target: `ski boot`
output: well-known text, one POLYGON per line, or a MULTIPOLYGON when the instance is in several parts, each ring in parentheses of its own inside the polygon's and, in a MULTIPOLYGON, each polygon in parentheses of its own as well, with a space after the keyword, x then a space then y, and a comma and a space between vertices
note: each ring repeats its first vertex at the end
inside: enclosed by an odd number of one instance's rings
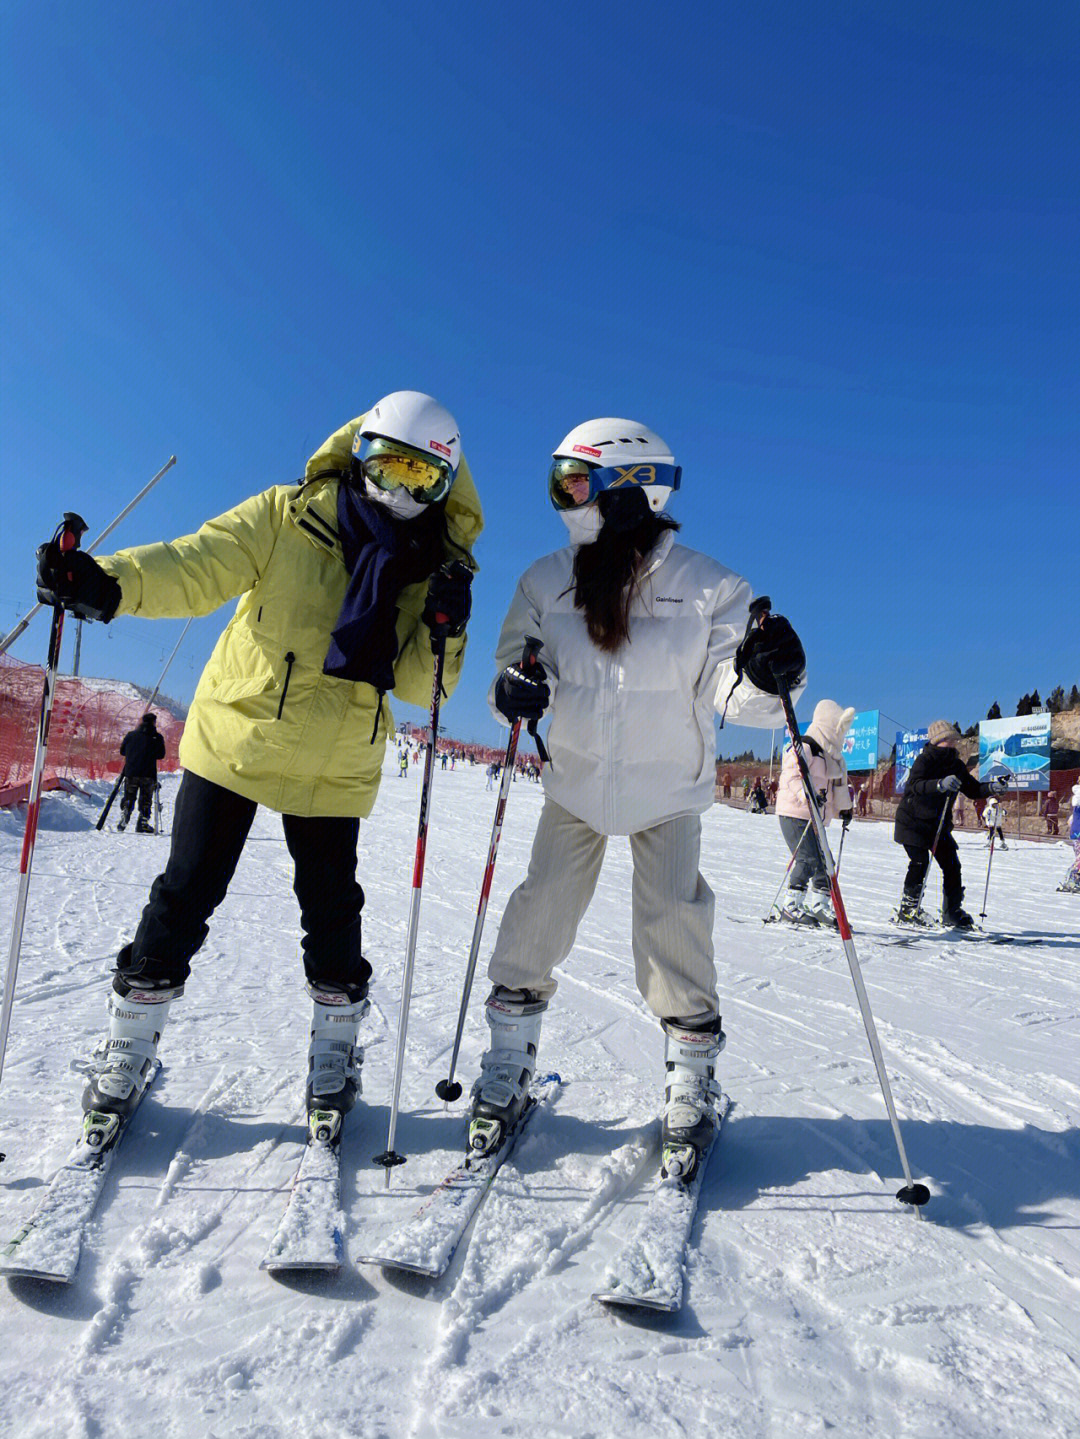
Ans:
POLYGON ((175 986, 150 980, 126 979, 117 973, 108 997, 109 1035, 94 1050, 82 1099, 85 1140, 92 1149, 105 1150, 115 1141, 124 1119, 134 1110, 145 1088, 172 1000, 183 993, 183 985, 175 986))
POLYGON ((306 987, 314 1002, 309 1048, 309 1073, 306 1088, 306 1102, 310 1139, 317 1144, 330 1145, 339 1143, 344 1115, 352 1109, 362 1088, 360 1071, 365 1051, 357 1045, 358 1028, 369 1007, 366 991, 351 987, 309 981, 306 987))
POLYGON ((974 930, 975 926, 973 918, 962 907, 962 902, 964 891, 960 890, 957 894, 945 898, 943 905, 942 918, 942 924, 946 927, 966 931, 974 930))
POLYGON ((791 888, 785 901, 780 908, 778 916, 779 920, 796 926, 807 927, 816 927, 816 920, 807 907, 805 890, 791 888))
POLYGON ((497 1148, 519 1119, 525 1107, 530 1084, 534 1074, 543 1013, 548 1001, 538 999, 531 991, 508 989, 496 985, 486 1001, 485 1014, 491 1035, 491 1046, 481 1058, 481 1072, 473 1087, 468 1142, 471 1152, 485 1155, 497 1148))
POLYGON ((807 912, 819 927, 837 930, 838 924, 833 907, 830 892, 823 890, 812 889, 808 892, 807 901, 807 912))
POLYGON ((118 832, 122 832, 126 829, 131 817, 131 809, 125 810, 121 807, 121 814, 117 824, 117 828, 118 832))
POLYGON ((140 816, 136 824, 136 833, 143 834, 154 834, 153 827, 149 819, 144 817, 140 816))
POLYGON ((665 1056, 666 1082, 662 1135, 662 1175, 674 1177, 688 1184, 695 1175, 701 1153, 707 1150, 713 1139, 719 1120, 715 1102, 721 1098, 721 1089, 714 1076, 716 1058, 726 1044, 718 1016, 707 1028, 689 1028, 667 1020, 662 1021, 666 1042, 665 1056))
POLYGON ((1066 893, 1080 893, 1080 876, 1069 874, 1066 878, 1057 888, 1057 892, 1066 893))
POLYGON ((933 928, 933 923, 929 915, 921 908, 919 895, 904 891, 899 908, 896 913, 894 922, 901 925, 907 925, 922 928, 933 928))

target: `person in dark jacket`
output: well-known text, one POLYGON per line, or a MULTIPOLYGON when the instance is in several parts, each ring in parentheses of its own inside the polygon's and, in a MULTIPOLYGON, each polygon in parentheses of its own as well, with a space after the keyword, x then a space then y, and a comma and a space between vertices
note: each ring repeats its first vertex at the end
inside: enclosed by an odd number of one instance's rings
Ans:
POLYGON ((156 716, 148 712, 142 716, 139 726, 126 734, 120 745, 120 752, 125 761, 123 772, 123 793, 121 799, 121 816, 117 827, 120 831, 126 828, 138 799, 139 817, 136 826, 136 833, 152 833, 151 816, 152 803, 157 784, 157 762, 164 759, 166 753, 164 739, 156 728, 156 716))
POLYGON ((962 907, 963 891, 961 867, 951 823, 951 804, 956 795, 962 793, 975 800, 1005 792, 1008 782, 1003 778, 980 783, 971 775, 956 751, 961 737, 951 723, 939 719, 929 726, 927 743, 912 765, 896 815, 893 839, 905 847, 909 862, 898 919, 903 923, 929 923, 919 904, 932 850, 942 873, 944 893, 943 924, 968 930, 975 925, 971 917, 962 907), (940 824, 940 835, 934 847, 940 824))

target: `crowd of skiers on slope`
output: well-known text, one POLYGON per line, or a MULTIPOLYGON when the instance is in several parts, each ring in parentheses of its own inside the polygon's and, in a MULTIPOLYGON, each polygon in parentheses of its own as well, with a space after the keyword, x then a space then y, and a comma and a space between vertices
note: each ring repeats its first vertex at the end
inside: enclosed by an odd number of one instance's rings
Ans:
MULTIPOLYGON (((453 416, 429 395, 399 390, 334 432, 308 461, 304 479, 255 494, 188 537, 99 557, 44 544, 38 556, 39 598, 89 619, 201 616, 233 598, 239 601, 201 676, 185 727, 170 852, 131 938, 120 950, 108 999, 108 1027, 83 1097, 87 1128, 104 1135, 134 1106, 152 1063, 172 1004, 180 998, 214 910, 225 895, 259 805, 280 812, 300 909, 303 964, 312 1005, 307 1088, 308 1110, 348 1112, 360 1090, 359 1030, 373 973, 362 944, 363 891, 356 872, 359 824, 373 809, 392 721, 388 694, 422 707, 430 702, 438 651, 445 694, 452 693, 461 672, 481 507, 453 416)), ((713 715, 775 729, 804 683, 804 648, 786 618, 752 611, 750 584, 722 564, 681 544, 666 505, 681 486, 681 470, 663 439, 638 422, 603 417, 574 427, 554 450, 547 474, 548 498, 567 526, 569 544, 531 564, 518 583, 498 640, 490 705, 504 725, 549 719, 543 805, 526 874, 507 902, 490 961, 486 1015, 491 1037, 472 1093, 471 1144, 493 1146, 522 1112, 536 1064, 543 1016, 556 991, 555 968, 568 955, 597 883, 608 835, 628 835, 633 859, 631 934, 637 984, 665 1034, 664 1156, 688 1173, 717 1124, 715 1062, 723 1045, 713 950, 714 897, 700 870, 701 814, 714 802, 713 715), (540 641, 539 662, 522 661, 525 637, 540 641)), ((910 885, 934 848, 955 918, 961 893, 954 845, 933 842, 941 808, 956 790, 983 793, 957 759, 949 727, 938 725, 913 774, 896 833, 908 849, 910 885)), ((818 704, 806 743, 811 772, 831 812, 850 817, 839 749, 850 710, 818 704)), ((808 812, 788 769, 781 774, 781 820, 808 906, 823 906, 820 854, 806 836, 808 812)))

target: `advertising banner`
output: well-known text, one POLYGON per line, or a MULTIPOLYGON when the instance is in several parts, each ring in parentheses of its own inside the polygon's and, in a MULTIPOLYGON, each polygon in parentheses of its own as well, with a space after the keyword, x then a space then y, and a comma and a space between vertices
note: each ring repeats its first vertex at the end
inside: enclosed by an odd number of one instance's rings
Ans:
POLYGON ((979 726, 979 779, 984 781, 1003 775, 1010 781, 1010 786, 1023 791, 1047 791, 1050 783, 1051 733, 1051 714, 1043 713, 982 722, 979 726))
POLYGON ((926 744, 928 736, 927 727, 912 731, 898 731, 896 737, 896 751, 894 789, 897 794, 902 793, 913 762, 926 744))
POLYGON ((874 769, 878 762, 879 710, 857 712, 843 743, 843 756, 849 772, 874 769))

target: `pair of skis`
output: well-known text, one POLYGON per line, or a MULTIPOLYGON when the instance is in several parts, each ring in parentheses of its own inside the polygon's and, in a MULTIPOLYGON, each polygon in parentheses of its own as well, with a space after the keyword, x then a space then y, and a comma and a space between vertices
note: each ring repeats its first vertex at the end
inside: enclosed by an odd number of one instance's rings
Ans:
MULTIPOLYGON (((446 1271, 482 1201, 537 1111, 548 1106, 562 1086, 558 1074, 539 1079, 519 1122, 496 1149, 482 1155, 468 1155, 439 1184, 412 1215, 360 1261, 436 1279, 446 1271)), ((608 1268, 603 1288, 593 1296, 603 1303, 673 1312, 682 1306, 686 1252, 710 1151, 703 1153, 689 1184, 673 1177, 657 1178, 636 1231, 608 1268)), ((107 1148, 92 1149, 82 1137, 48 1186, 31 1219, 0 1252, 0 1273, 68 1284, 75 1274, 83 1241, 117 1149, 130 1124, 129 1115, 107 1148)), ((282 1219, 259 1267, 271 1273, 338 1270, 343 1262, 344 1217, 340 1207, 340 1133, 334 1143, 322 1144, 308 1136, 282 1219)), ((155 1079, 161 1066, 156 1063, 146 1087, 155 1079)), ((721 1123, 731 1105, 725 1100, 720 1116, 721 1123)))

